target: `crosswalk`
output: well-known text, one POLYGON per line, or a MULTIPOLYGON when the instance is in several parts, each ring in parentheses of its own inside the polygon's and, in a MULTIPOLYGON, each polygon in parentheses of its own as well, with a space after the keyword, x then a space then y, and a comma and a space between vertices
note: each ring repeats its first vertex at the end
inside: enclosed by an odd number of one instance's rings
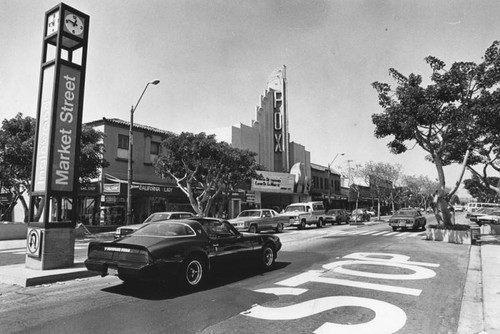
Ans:
POLYGON ((392 231, 392 230, 387 231, 371 230, 368 231, 364 230, 340 230, 338 231, 328 231, 325 236, 346 236, 353 235, 374 236, 395 237, 399 238, 414 237, 425 237, 425 232, 392 231))
MULTIPOLYGON (((16 248, 4 249, 0 250, 0 254, 4 254, 21 255, 25 255, 26 253, 26 247, 21 247, 23 248, 18 247, 16 248)), ((73 249, 77 250, 88 249, 88 243, 77 243, 79 244, 75 244, 75 248, 73 249)))

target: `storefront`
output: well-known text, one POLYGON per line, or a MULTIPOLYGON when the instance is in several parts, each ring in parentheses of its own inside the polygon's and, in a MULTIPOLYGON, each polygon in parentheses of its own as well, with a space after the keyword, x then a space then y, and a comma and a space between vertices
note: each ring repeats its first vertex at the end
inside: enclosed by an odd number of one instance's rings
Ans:
POLYGON ((252 180, 251 191, 253 198, 254 205, 257 207, 273 209, 280 212, 288 205, 292 203, 309 200, 309 195, 305 193, 300 193, 296 192, 297 186, 295 180, 295 175, 291 174, 274 172, 258 171, 259 178, 252 180))
MULTIPOLYGON (((134 218, 134 223, 139 223, 145 220, 151 213, 165 211, 183 211, 194 212, 187 197, 177 186, 171 185, 135 182, 132 183, 132 210, 134 218)), ((126 180, 122 180, 111 176, 106 176, 103 188, 100 204, 101 204, 99 225, 124 225, 126 220, 127 188, 128 184, 126 180)))

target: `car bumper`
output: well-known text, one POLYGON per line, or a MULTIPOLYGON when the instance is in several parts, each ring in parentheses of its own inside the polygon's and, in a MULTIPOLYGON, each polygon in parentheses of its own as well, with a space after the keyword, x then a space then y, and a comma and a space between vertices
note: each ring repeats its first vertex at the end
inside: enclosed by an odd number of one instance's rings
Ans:
POLYGON ((413 228, 416 224, 416 222, 400 221, 395 221, 393 222, 389 222, 389 226, 394 227, 408 227, 413 228))
POLYGON ((90 271, 98 272, 101 276, 114 275, 125 280, 148 281, 157 281, 175 277, 179 269, 180 264, 176 262, 167 262, 163 261, 150 264, 122 263, 117 263, 103 260, 93 259, 87 259, 84 263, 87 269, 90 271))

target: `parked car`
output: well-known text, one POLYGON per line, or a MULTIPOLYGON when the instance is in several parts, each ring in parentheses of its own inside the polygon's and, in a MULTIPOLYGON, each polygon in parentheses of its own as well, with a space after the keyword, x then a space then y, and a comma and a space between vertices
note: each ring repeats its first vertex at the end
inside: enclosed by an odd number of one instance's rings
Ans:
POLYGON ((179 219, 190 218, 196 216, 192 213, 188 212, 157 212, 152 214, 145 219, 143 223, 139 224, 127 225, 119 227, 116 229, 114 237, 119 238, 134 232, 140 228, 149 223, 158 221, 162 221, 172 219, 179 219))
POLYGON ((151 281, 170 282, 175 279, 186 288, 196 288, 201 285, 212 268, 219 265, 230 265, 252 260, 256 261, 264 269, 270 269, 274 264, 281 246, 280 239, 275 235, 240 233, 229 222, 220 219, 196 217, 192 219, 174 220, 148 223, 134 233, 113 241, 103 242, 91 242, 88 247, 88 257, 85 261, 85 265, 88 270, 98 272, 103 276, 110 275, 116 275, 125 282, 151 281))
POLYGON ((279 215, 275 210, 269 209, 253 209, 251 210, 245 210, 240 213, 236 218, 228 220, 238 231, 244 231, 252 233, 257 233, 261 231, 269 230, 273 230, 278 233, 282 232, 285 225, 289 225, 289 218, 285 216, 279 215))
POLYGON ((376 216, 376 213, 374 209, 366 209, 366 211, 370 216, 371 217, 372 217, 376 216))
POLYGON ((453 208, 455 212, 464 212, 465 210, 464 206, 460 205, 454 205, 453 208))
POLYGON ((353 210, 349 219, 349 222, 361 222, 370 221, 371 218, 369 213, 365 210, 367 209, 355 209, 357 210, 353 210))
POLYGON ((420 229, 425 229, 426 223, 426 219, 418 209, 402 209, 397 211, 394 215, 390 217, 389 222, 389 227, 390 225, 395 232, 399 227, 403 230, 410 229, 416 230, 420 229))
POLYGON ((325 218, 325 222, 327 223, 336 224, 340 224, 343 222, 348 222, 350 216, 348 211, 343 209, 331 209, 326 212, 325 218))
POLYGON ((489 214, 493 212, 498 211, 498 208, 484 207, 482 208, 481 208, 476 211, 467 212, 466 214, 466 218, 467 218, 471 221, 476 222, 478 221, 478 217, 489 214))
POLYGON ((304 203, 295 203, 288 205, 285 209, 283 213, 280 213, 281 216, 289 217, 290 221, 290 226, 295 226, 300 229, 304 228, 308 225, 316 224, 317 227, 322 227, 325 223, 325 211, 324 206, 322 202, 306 202, 304 203))
POLYGON ((486 224, 500 224, 500 210, 495 210, 497 211, 493 211, 487 214, 481 215, 477 217, 477 224, 480 226, 486 224))

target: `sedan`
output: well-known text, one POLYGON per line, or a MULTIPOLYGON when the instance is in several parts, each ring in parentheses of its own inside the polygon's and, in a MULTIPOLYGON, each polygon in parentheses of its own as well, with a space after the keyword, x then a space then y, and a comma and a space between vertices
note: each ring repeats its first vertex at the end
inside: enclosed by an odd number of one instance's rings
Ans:
POLYGON ((346 224, 349 220, 349 212, 343 209, 331 209, 326 212, 325 221, 326 223, 337 224, 341 224, 342 222, 346 222, 346 224))
POLYGON ((142 227, 146 224, 153 222, 166 220, 173 219, 181 219, 194 217, 194 214, 189 212, 157 212, 152 214, 147 218, 146 218, 142 224, 137 224, 122 226, 116 229, 114 237, 119 238, 131 233, 137 230, 142 227))
POLYGON ((486 224, 500 224, 500 210, 498 210, 477 217, 477 224, 480 226, 486 224))
POLYGON ((196 218, 183 220, 169 220, 161 222, 150 223, 133 233, 122 238, 108 242, 91 242, 88 247, 88 257, 85 261, 85 265, 88 270, 98 272, 103 276, 110 275, 116 275, 125 282, 149 281, 168 282, 175 278, 184 288, 192 289, 200 287, 211 269, 220 264, 228 265, 242 263, 250 259, 255 261, 265 270, 270 269, 274 264, 281 246, 280 238, 273 235, 240 233, 228 222, 224 220, 211 218, 196 218))
POLYGON ((426 223, 426 219, 421 213, 418 209, 402 209, 398 211, 389 219, 389 224, 395 232, 399 227, 403 230, 410 229, 416 230, 420 229, 425 229, 426 223))
POLYGON ((279 215, 275 210, 269 209, 256 209, 252 210, 245 210, 240 213, 236 218, 228 220, 236 229, 240 231, 244 231, 252 233, 257 233, 261 231, 269 230, 273 230, 278 233, 282 232, 285 225, 289 224, 289 218, 279 215))

